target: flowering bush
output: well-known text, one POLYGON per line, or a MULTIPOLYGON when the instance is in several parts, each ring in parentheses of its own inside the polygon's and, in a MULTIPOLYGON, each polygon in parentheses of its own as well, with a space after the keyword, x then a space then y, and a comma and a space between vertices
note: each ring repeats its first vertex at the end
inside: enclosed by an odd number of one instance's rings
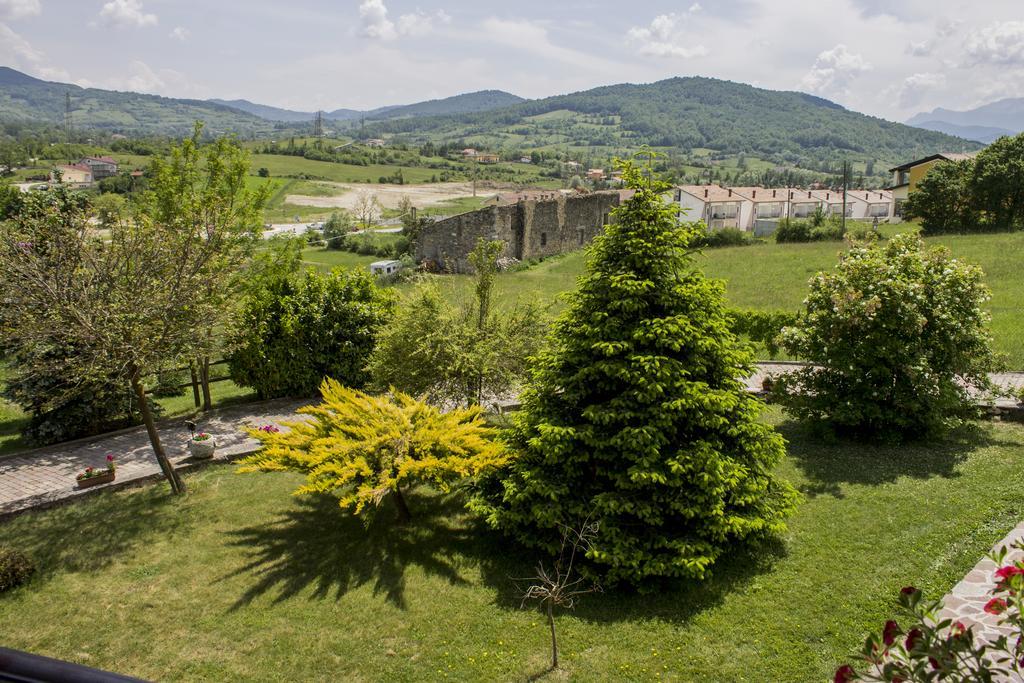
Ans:
POLYGON ((258 428, 258 431, 269 434, 275 434, 280 432, 280 429, 275 425, 271 424, 267 424, 262 426, 258 428))
POLYGON ((205 432, 199 432, 194 434, 192 438, 193 440, 198 442, 210 440, 211 435, 205 432))
MULTIPOLYGON (((906 631, 894 620, 887 621, 880 633, 873 633, 868 636, 858 658, 865 664, 860 670, 846 663, 836 671, 834 682, 872 681, 903 682, 1011 680, 1011 674, 1024 674, 1024 560, 1006 563, 1007 551, 1005 547, 989 556, 1000 567, 995 573, 997 581, 984 608, 987 613, 1000 616, 999 626, 1008 627, 1012 634, 1001 636, 992 642, 977 642, 974 630, 950 619, 938 620, 936 615, 941 608, 941 601, 923 603, 921 591, 913 587, 902 588, 898 604, 911 625, 906 631)), ((1024 540, 1013 545, 1016 549, 1024 551, 1024 540)))
POLYGON ((88 467, 76 476, 76 480, 81 480, 115 473, 116 467, 114 456, 108 454, 106 457, 106 467, 99 469, 88 467))
POLYGON ((809 296, 796 324, 783 330, 783 345, 791 354, 810 362, 811 366, 776 380, 777 396, 800 417, 824 420, 840 430, 886 437, 917 436, 945 428, 978 411, 967 388, 992 389, 987 374, 997 366, 988 329, 989 317, 983 306, 989 297, 979 268, 952 257, 947 248, 925 249, 921 240, 912 235, 897 235, 885 244, 855 244, 832 272, 820 273, 811 280, 809 296))

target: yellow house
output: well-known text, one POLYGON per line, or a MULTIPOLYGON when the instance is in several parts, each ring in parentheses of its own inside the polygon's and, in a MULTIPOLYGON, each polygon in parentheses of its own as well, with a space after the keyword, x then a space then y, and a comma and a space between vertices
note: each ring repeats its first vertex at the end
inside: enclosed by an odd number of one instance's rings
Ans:
POLYGON ((886 189, 891 191, 893 196, 893 216, 896 221, 901 220, 903 206, 910 194, 916 190, 918 184, 935 165, 949 161, 958 161, 973 158, 976 153, 938 153, 925 158, 913 161, 891 169, 892 177, 892 185, 886 189))
POLYGON ((61 182, 76 188, 89 186, 94 180, 92 169, 88 165, 82 164, 72 164, 68 165, 58 165, 51 173, 50 179, 52 183, 61 182))

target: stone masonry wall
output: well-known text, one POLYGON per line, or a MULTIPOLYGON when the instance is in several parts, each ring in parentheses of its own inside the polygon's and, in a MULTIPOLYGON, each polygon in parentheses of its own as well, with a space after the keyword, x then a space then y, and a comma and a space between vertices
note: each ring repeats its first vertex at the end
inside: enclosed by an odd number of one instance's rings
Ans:
POLYGON ((550 197, 526 199, 514 204, 490 207, 444 219, 423 229, 416 245, 416 260, 437 270, 458 273, 467 273, 473 271, 467 257, 481 237, 491 241, 502 241, 505 245, 502 256, 522 260, 550 256, 578 249, 592 240, 612 220, 611 210, 620 203, 620 192, 605 191, 574 195, 555 193, 550 197))

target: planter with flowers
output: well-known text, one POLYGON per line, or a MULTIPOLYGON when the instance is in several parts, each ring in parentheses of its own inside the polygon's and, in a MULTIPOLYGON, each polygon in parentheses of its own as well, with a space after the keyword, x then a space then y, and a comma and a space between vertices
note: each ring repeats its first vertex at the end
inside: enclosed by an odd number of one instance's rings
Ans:
POLYGON ((89 467, 76 476, 76 480, 78 488, 82 489, 109 483, 115 480, 116 472, 116 464, 112 455, 106 455, 106 467, 102 468, 97 468, 89 467))
POLYGON ((198 432, 193 434, 189 444, 189 449, 192 456, 197 459, 209 459, 213 457, 216 447, 216 443, 212 436, 205 432, 198 432))

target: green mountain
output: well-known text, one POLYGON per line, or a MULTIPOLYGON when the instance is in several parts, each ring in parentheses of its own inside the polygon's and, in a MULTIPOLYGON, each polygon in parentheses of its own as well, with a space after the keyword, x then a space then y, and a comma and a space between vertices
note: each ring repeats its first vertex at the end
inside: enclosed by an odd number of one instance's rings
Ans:
POLYGON ((929 131, 854 112, 828 100, 802 93, 773 91, 711 78, 693 77, 669 79, 649 84, 623 84, 525 102, 487 112, 382 121, 367 127, 366 135, 404 134, 413 139, 464 138, 500 147, 530 148, 536 146, 634 148, 642 144, 686 150, 706 149, 725 154, 749 154, 787 164, 843 158, 868 161, 897 162, 945 150, 976 149, 981 145, 941 133, 929 131))
POLYGON ((189 133, 196 119, 205 121, 207 131, 215 134, 229 132, 245 135, 253 135, 273 130, 274 124, 250 114, 224 105, 206 101, 169 98, 153 95, 103 90, 40 80, 6 67, 0 67, 0 119, 50 123, 54 125, 63 125, 67 95, 70 94, 73 125, 77 128, 96 128, 118 133, 181 135, 189 133))
MULTIPOLYGON (((365 111, 349 109, 339 109, 324 113, 324 119, 337 121, 376 120, 422 116, 460 114, 488 111, 526 101, 522 98, 499 90, 488 90, 459 95, 407 105, 387 106, 365 111)), ((246 100, 223 100, 213 99, 212 102, 238 109, 271 121, 302 123, 310 122, 316 116, 314 112, 295 111, 256 103, 246 100)))

